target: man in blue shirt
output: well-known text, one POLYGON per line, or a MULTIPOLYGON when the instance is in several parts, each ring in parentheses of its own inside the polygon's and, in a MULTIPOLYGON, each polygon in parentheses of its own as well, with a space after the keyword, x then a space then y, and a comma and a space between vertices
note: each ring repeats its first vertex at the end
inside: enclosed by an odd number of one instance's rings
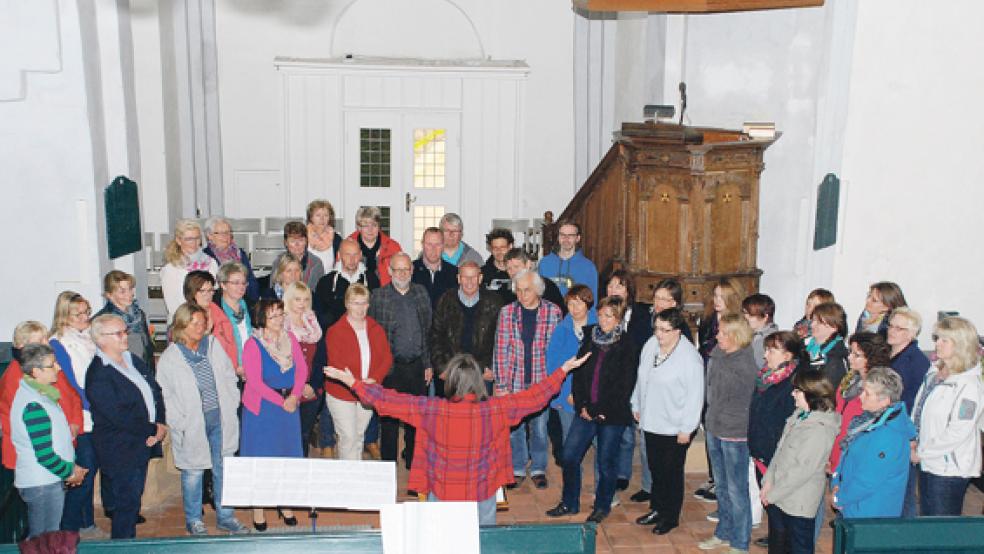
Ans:
POLYGON ((560 290, 561 294, 565 295, 571 286, 579 283, 587 285, 591 290, 595 298, 599 298, 598 293, 598 273, 595 264, 584 256, 582 252, 577 248, 581 238, 581 230, 579 224, 570 220, 563 220, 558 223, 558 239, 559 247, 557 252, 547 255, 540 261, 539 272, 541 276, 554 282, 560 290))

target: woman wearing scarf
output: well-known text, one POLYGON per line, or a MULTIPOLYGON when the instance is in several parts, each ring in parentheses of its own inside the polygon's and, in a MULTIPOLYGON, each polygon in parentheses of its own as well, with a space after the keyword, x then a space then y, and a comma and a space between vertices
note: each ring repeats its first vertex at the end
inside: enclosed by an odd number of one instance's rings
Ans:
POLYGON ((28 508, 28 539, 45 533, 59 530, 62 517, 65 494, 63 484, 78 486, 89 470, 74 463, 75 457, 68 421, 59 406, 60 392, 54 385, 59 369, 52 348, 46 344, 28 344, 21 351, 22 379, 11 406, 11 425, 12 441, 17 454, 14 484, 28 508))
POLYGON ((843 340, 847 335, 847 328, 846 315, 842 306, 836 303, 824 303, 815 307, 811 319, 811 335, 806 344, 806 348, 811 368, 821 371, 833 387, 838 387, 847 371, 847 358, 848 350, 843 340))
MULTIPOLYGON (((779 331, 766 336, 763 342, 765 362, 756 377, 756 385, 749 412, 748 439, 748 448, 756 469, 756 476, 760 485, 773 457, 787 420, 795 409, 795 402, 792 396, 793 388, 793 377, 799 367, 803 365, 803 342, 793 331, 779 331)), ((770 519, 779 516, 774 507, 766 507, 770 519)), ((768 547, 768 538, 756 540, 757 546, 768 547)))
POLYGON ((297 282, 303 282, 302 277, 303 271, 300 259, 289 253, 286 253, 277 259, 270 277, 270 287, 264 290, 261 294, 263 298, 283 300, 286 288, 291 284, 297 282))
POLYGON ((219 299, 208 306, 209 315, 212 323, 212 334, 216 337, 232 363, 237 375, 242 376, 242 355, 244 346, 252 331, 252 324, 247 303, 244 298, 248 285, 248 269, 240 262, 227 262, 220 267, 217 278, 221 291, 219 299))
POLYGON ((637 371, 638 378, 632 397, 633 414, 644 434, 648 465, 653 478, 649 498, 651 511, 635 520, 642 525, 654 525, 653 534, 665 535, 678 526, 683 500, 685 458, 694 434, 699 424, 704 395, 703 362, 695 346, 681 333, 686 324, 682 311, 676 307, 656 313, 653 325, 655 334, 644 346, 637 371))
POLYGON ((630 401, 637 377, 639 350, 634 341, 624 336, 620 325, 627 305, 621 298, 605 298, 599 302, 597 311, 598 324, 585 328, 585 339, 578 353, 578 358, 591 354, 590 362, 585 369, 575 375, 572 384, 576 415, 564 443, 563 462, 563 490, 561 502, 546 513, 552 517, 578 513, 581 488, 581 463, 593 440, 597 437, 597 458, 599 462, 600 477, 597 485, 594 507, 586 521, 599 523, 608 516, 615 491, 617 463, 621 438, 626 428, 634 423, 630 401))
MULTIPOLYGON (((73 291, 64 291, 58 297, 55 308, 50 343, 64 376, 77 394, 82 406, 83 422, 76 439, 76 462, 89 470, 80 486, 66 490, 65 505, 61 529, 77 531, 84 537, 98 537, 102 535, 94 520, 93 495, 95 474, 98 468, 91 442, 92 418, 85 392, 86 373, 96 351, 96 346, 88 332, 91 307, 85 298, 73 291)), ((108 500, 108 494, 104 493, 103 497, 108 500)))
POLYGON ((826 289, 818 288, 811 291, 807 297, 805 304, 804 314, 802 318, 794 324, 793 330, 801 339, 806 340, 810 337, 811 331, 811 320, 813 311, 817 305, 836 301, 833 293, 826 289))
MULTIPOLYGON (((131 275, 119 270, 111 270, 104 278, 104 295, 107 301, 103 308, 94 315, 92 319, 105 314, 115 315, 123 319, 127 332, 128 352, 140 358, 147 366, 153 375, 155 363, 152 339, 145 312, 139 307, 135 298, 136 279, 131 275)), ((184 283, 179 283, 179 293, 181 287, 184 283)))
POLYGON ((309 253, 319 258, 324 268, 334 268, 342 238, 335 228, 336 223, 334 208, 328 200, 316 199, 309 203, 306 210, 308 244, 307 248, 309 253))
POLYGON ((846 434, 838 442, 842 452, 839 463, 832 476, 833 505, 844 518, 859 518, 900 517, 909 471, 910 442, 917 432, 909 418, 904 404, 900 400, 903 384, 897 373, 887 367, 872 367, 863 379, 860 400, 862 413, 851 420, 846 434))
POLYGON ((236 534, 248 531, 235 517, 233 508, 221 506, 223 466, 223 457, 234 455, 239 446, 239 423, 236 416, 239 403, 238 380, 230 360, 216 339, 206 335, 207 311, 198 305, 190 302, 180 306, 175 313, 171 330, 173 342, 162 354, 158 370, 158 381, 163 393, 167 424, 172 432, 171 447, 176 467, 180 470, 186 528, 190 535, 207 535, 208 531, 203 520, 203 501, 204 479, 211 478, 218 528, 236 534), (204 475, 210 469, 210 476, 204 475))
MULTIPOLYGON (((312 369, 316 352, 319 347, 323 348, 322 330, 312 308, 312 296, 310 290, 301 280, 288 285, 284 294, 284 302, 286 315, 284 319, 284 328, 295 336, 301 348, 308 367, 312 369)), ((311 370, 303 389, 300 408, 302 447, 305 458, 308 453, 308 441, 321 407, 324 384, 324 372, 311 370)), ((323 420, 322 424, 330 424, 330 418, 327 422, 323 420)))
POLYGON ((865 331, 877 333, 886 337, 889 323, 889 316, 894 309, 908 305, 901 289, 895 282, 878 282, 871 285, 866 298, 865 307, 856 324, 856 332, 865 331))
POLYGON ((760 497, 762 504, 772 509, 769 513, 769 554, 814 554, 816 541, 814 534, 816 506, 823 500, 826 482, 825 471, 827 460, 838 430, 840 417, 834 410, 834 389, 820 372, 813 370, 798 372, 792 379, 796 410, 788 419, 772 460, 764 477, 760 497))
MULTIPOLYGON (((284 330, 284 303, 275 299, 261 299, 256 305, 253 322, 255 331, 244 347, 243 359, 246 381, 243 398, 240 456, 248 457, 303 457, 298 406, 308 374, 308 367, 299 343, 292 333, 284 330)), ((253 527, 259 531, 265 531, 267 526, 262 508, 254 508, 253 527)), ((289 527, 298 523, 290 510, 277 511, 289 527)))
POLYGON ((168 314, 169 321, 176 309, 185 302, 183 291, 185 277, 190 271, 199 270, 207 271, 214 276, 218 270, 218 265, 215 259, 206 254, 202 248, 202 229, 196 220, 182 219, 175 224, 174 238, 167 246, 164 251, 165 266, 161 268, 160 275, 163 295, 168 314))
POLYGON ((260 296, 260 287, 251 267, 249 259, 245 251, 236 244, 230 223, 224 217, 214 216, 205 221, 205 228, 208 244, 204 249, 204 253, 213 258, 219 267, 228 262, 237 262, 245 266, 247 282, 246 297, 254 303, 260 296))

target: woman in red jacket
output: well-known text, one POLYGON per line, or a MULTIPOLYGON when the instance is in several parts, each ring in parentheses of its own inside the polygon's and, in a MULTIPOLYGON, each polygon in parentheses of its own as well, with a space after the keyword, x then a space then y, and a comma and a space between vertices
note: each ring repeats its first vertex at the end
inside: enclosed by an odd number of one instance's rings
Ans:
MULTIPOLYGON (((370 293, 367 287, 357 283, 349 285, 344 298, 346 309, 345 315, 329 328, 326 334, 327 362, 329 366, 350 369, 355 376, 355 380, 370 383, 381 383, 392 366, 392 354, 384 329, 373 319, 367 316, 370 293)), ((340 459, 361 460, 364 434, 373 412, 363 407, 349 387, 336 382, 327 382, 326 387, 326 400, 338 437, 338 451, 340 459)))

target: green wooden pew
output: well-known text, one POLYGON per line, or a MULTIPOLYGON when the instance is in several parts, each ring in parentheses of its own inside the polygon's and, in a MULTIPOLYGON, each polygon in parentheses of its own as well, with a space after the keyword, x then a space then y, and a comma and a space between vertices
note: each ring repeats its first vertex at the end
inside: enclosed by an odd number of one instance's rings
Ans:
POLYGON ((904 554, 984 554, 984 516, 968 517, 930 517, 911 519, 879 519, 835 520, 833 554, 893 553, 904 554))
MULTIPOLYGON (((333 552, 357 554, 383 553, 381 537, 379 530, 323 533, 319 534, 259 534, 235 536, 186 537, 122 540, 118 541, 83 541, 78 551, 86 554, 136 552, 143 554, 206 554, 233 553, 296 554, 300 552, 333 552)), ((596 524, 557 524, 553 525, 520 525, 489 527, 480 529, 481 554, 595 554, 596 524)), ((16 544, 1 544, 0 554, 18 552, 16 544)))

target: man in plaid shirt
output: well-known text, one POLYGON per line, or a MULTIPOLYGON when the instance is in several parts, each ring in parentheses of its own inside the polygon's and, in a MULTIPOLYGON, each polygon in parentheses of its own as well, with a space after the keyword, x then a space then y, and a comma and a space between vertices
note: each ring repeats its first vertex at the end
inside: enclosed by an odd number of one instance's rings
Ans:
MULTIPOLYGON (((513 277, 512 286, 517 300, 503 307, 498 318, 493 364, 496 396, 523 391, 547 378, 547 370, 545 361, 547 344, 562 316, 560 308, 554 304, 541 298, 546 286, 540 275, 532 271, 522 271, 513 277)), ((547 488, 546 470, 548 455, 547 423, 549 410, 543 409, 525 418, 511 434, 513 472, 516 482, 508 487, 513 488, 522 483, 526 476, 526 466, 529 461, 531 479, 538 489, 547 488)))

